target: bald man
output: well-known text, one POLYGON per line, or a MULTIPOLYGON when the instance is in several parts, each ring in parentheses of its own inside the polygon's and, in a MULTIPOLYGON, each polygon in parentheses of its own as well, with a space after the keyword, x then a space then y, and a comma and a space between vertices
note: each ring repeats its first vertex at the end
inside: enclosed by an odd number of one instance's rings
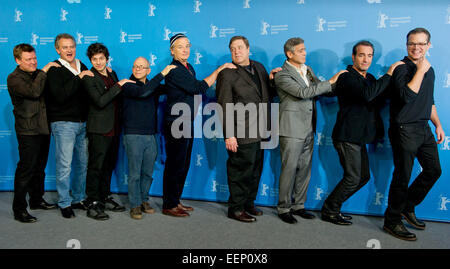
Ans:
POLYGON ((152 181, 153 166, 157 155, 157 144, 156 140, 157 126, 157 116, 158 100, 163 91, 159 84, 169 72, 177 66, 173 65, 168 65, 159 73, 150 80, 146 79, 151 71, 148 59, 139 56, 134 62, 130 79, 136 83, 127 83, 122 86, 124 99, 123 105, 124 135, 123 140, 128 159, 129 174, 128 179, 128 193, 130 204, 130 216, 134 219, 142 219, 142 212, 150 214, 155 212, 148 202, 149 198, 149 191, 152 181))

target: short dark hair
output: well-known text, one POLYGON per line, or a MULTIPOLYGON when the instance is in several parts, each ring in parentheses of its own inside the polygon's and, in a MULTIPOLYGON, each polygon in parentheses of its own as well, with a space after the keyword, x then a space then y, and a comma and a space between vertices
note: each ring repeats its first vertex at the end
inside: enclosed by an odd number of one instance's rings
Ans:
POLYGON ((15 59, 17 59, 21 60, 22 53, 25 52, 31 52, 35 51, 35 48, 29 44, 25 43, 23 43, 16 45, 13 49, 13 54, 15 59))
POLYGON ((287 40, 284 45, 284 51, 286 58, 290 58, 287 56, 287 52, 289 51, 293 53, 294 53, 294 47, 296 46, 304 43, 304 41, 303 39, 298 37, 294 37, 287 40))
POLYGON ((105 46, 101 43, 92 43, 88 48, 86 53, 89 59, 91 60, 92 57, 97 54, 102 53, 106 58, 107 60, 109 57, 109 52, 106 46, 105 46))
POLYGON ((54 45, 56 49, 59 49, 59 40, 62 39, 72 39, 76 47, 76 42, 73 36, 67 33, 61 33, 60 35, 59 33, 55 39, 55 41, 54 45))
POLYGON ((233 36, 230 40, 229 44, 229 48, 231 48, 231 45, 234 41, 239 40, 243 40, 243 41, 248 49, 249 47, 249 42, 247 38, 243 36, 233 36))
POLYGON ((372 48, 373 52, 374 55, 374 48, 373 44, 369 41, 365 40, 361 40, 363 41, 360 41, 354 45, 352 51, 352 55, 356 55, 357 53, 357 47, 360 46, 370 46, 372 48))
POLYGON ((409 39, 409 37, 412 33, 413 34, 423 33, 427 35, 427 43, 429 43, 431 39, 431 35, 429 31, 428 30, 424 28, 419 27, 417 28, 416 28, 408 32, 407 37, 407 43, 409 39))

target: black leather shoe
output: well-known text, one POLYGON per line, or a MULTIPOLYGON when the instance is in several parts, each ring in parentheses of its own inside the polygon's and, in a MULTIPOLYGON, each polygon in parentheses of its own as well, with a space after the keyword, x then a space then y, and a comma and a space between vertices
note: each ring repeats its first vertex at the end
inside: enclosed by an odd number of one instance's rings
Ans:
POLYGON ((60 209, 63 217, 66 218, 74 218, 75 216, 75 215, 70 205, 69 207, 63 208, 60 209))
POLYGON ((247 213, 254 216, 261 216, 263 215, 263 211, 259 209, 254 206, 250 208, 246 208, 245 211, 247 213))
POLYGON ((242 222, 247 222, 247 223, 251 222, 255 222, 256 220, 257 219, 249 215, 244 211, 240 212, 238 212, 232 213, 233 212, 228 212, 228 217, 242 222))
POLYGON ((312 214, 305 211, 307 210, 303 209, 298 209, 300 210, 294 210, 290 212, 294 215, 297 215, 305 219, 313 219, 316 217, 312 214))
POLYGON ((86 209, 88 209, 88 205, 85 204, 85 201, 79 201, 81 202, 77 203, 71 205, 72 209, 88 210, 86 209))
POLYGON ((109 217, 103 210, 99 205, 99 202, 93 202, 90 206, 87 211, 87 216, 96 220, 108 220, 109 218, 109 217))
POLYGON ((46 210, 55 209, 57 206, 54 204, 50 204, 43 200, 40 203, 36 204, 31 204, 30 202, 30 209, 32 210, 41 209, 46 210))
POLYGON ((291 212, 287 212, 287 213, 278 214, 278 217, 283 221, 290 224, 294 224, 298 222, 297 221, 293 216, 291 212))
POLYGON ((14 216, 15 220, 16 220, 23 223, 33 223, 37 221, 37 218, 36 218, 32 216, 26 211, 22 211, 14 214, 14 216))
POLYGON ((400 214, 405 218, 407 222, 415 228, 418 229, 423 230, 426 228, 426 224, 423 222, 417 219, 414 212, 404 212, 400 214))
POLYGON ((346 215, 341 213, 338 214, 345 220, 352 220, 352 217, 350 215, 346 215))
POLYGON ((105 210, 107 210, 115 212, 122 212, 126 210, 124 206, 122 206, 116 202, 114 201, 112 197, 109 197, 102 202, 104 204, 105 210))
POLYGON ((413 241, 417 240, 416 235, 412 233, 411 233, 405 228, 403 224, 385 224, 383 227, 383 229, 393 236, 400 239, 409 241, 413 241))
POLYGON ((332 223, 338 225, 350 225, 353 223, 349 221, 342 218, 340 214, 326 214, 322 213, 321 215, 321 219, 324 221, 332 223))

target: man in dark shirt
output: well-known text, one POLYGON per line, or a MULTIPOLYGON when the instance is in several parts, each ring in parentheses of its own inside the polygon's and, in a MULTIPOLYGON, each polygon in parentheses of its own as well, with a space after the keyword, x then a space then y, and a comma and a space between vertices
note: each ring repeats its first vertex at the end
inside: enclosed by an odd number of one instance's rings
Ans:
POLYGON ((441 174, 441 170, 436 141, 428 124, 429 119, 434 124, 437 137, 437 143, 442 143, 445 135, 438 116, 434 101, 434 84, 435 76, 433 68, 425 57, 430 45, 430 34, 425 28, 417 28, 410 31, 407 36, 407 48, 408 56, 402 60, 405 64, 397 68, 393 74, 392 81, 392 97, 390 109, 390 122, 389 135, 393 152, 394 166, 395 166, 389 192, 388 206, 385 213, 384 230, 396 237, 405 240, 416 241, 416 236, 405 228, 402 222, 402 215, 415 229, 425 230, 425 223, 416 219, 415 212, 415 207, 423 201, 430 190, 441 174), (408 186, 414 161, 416 156, 423 170, 409 187, 408 186))
POLYGON ((350 225, 351 217, 341 214, 340 210, 343 203, 366 184, 370 178, 369 161, 367 153, 366 144, 375 142, 377 138, 382 138, 384 134, 383 122, 379 113, 380 106, 384 103, 385 98, 382 94, 388 86, 394 69, 404 62, 397 62, 390 67, 386 74, 377 80, 368 71, 372 61, 374 53, 373 44, 368 41, 361 41, 354 45, 352 53, 353 65, 346 68, 348 72, 340 75, 336 83, 336 94, 340 105, 332 135, 334 145, 338 153, 340 161, 344 171, 343 178, 330 194, 324 203, 321 216, 323 220, 339 225, 350 225))
POLYGON ((15 219, 21 222, 28 223, 35 222, 37 219, 29 214, 27 210, 26 194, 29 193, 30 197, 30 209, 51 209, 56 207, 43 200, 44 190, 45 170, 47 162, 50 140, 45 104, 43 94, 48 69, 53 66, 58 67, 60 66, 53 62, 49 63, 41 70, 37 69, 37 62, 35 50, 30 44, 19 44, 14 47, 13 52, 15 60, 18 65, 14 71, 7 77, 7 84, 12 103, 14 107, 15 127, 19 147, 19 160, 15 174, 13 209, 15 219))

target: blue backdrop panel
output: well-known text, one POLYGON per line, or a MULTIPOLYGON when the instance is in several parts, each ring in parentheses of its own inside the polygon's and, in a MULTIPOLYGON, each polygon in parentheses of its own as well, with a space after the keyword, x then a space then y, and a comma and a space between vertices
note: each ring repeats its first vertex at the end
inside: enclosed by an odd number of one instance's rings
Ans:
MULTIPOLYGON (((234 0, 224 1, 156 0, 140 1, 98 0, 36 1, 2 0, 0 14, 0 56, 3 61, 0 67, 0 107, 2 115, 0 122, 0 190, 12 190, 18 155, 11 101, 7 92, 6 79, 16 66, 11 52, 15 44, 25 42, 35 45, 40 67, 58 58, 53 45, 57 33, 68 32, 77 40, 77 55, 87 66, 91 65, 85 54, 89 44, 99 41, 108 46, 111 56, 110 65, 122 79, 131 75, 131 66, 136 56, 144 56, 150 59, 153 76, 171 62, 168 39, 173 33, 185 32, 192 42, 190 62, 196 70, 199 79, 206 77, 218 66, 230 60, 228 45, 230 37, 237 34, 246 36, 250 42, 251 58, 263 63, 268 70, 282 65, 284 61, 283 44, 290 37, 298 36, 304 38, 307 49, 307 62, 321 79, 327 79, 351 62, 351 48, 358 40, 367 39, 375 44, 375 53, 370 72, 378 77, 385 73, 389 65, 405 56, 406 33, 417 26, 430 29, 432 45, 428 57, 436 71, 435 100, 444 129, 450 135, 450 93, 450 52, 448 48, 450 41, 450 2, 446 0, 423 1, 413 0, 349 0, 345 1, 305 0, 234 0)), ((226 175, 226 153, 223 140, 219 137, 208 138, 200 136, 194 142, 191 166, 183 194, 185 198, 226 202, 229 196, 226 175)), ((338 108, 336 98, 320 98, 318 108, 318 131, 316 136, 312 175, 306 207, 310 209, 320 209, 324 200, 343 175, 337 154, 332 145, 331 134, 338 108)), ((393 170, 391 147, 387 138, 381 144, 368 146, 372 180, 344 204, 343 211, 363 214, 382 215, 387 205, 388 191, 393 170)), ((450 137, 446 135, 444 143, 438 146, 443 173, 424 201, 417 209, 417 215, 424 219, 450 221, 450 150, 450 137)), ((265 151, 264 169, 256 204, 275 206, 278 198, 278 180, 280 172, 280 148, 265 151)), ((127 159, 122 146, 112 185, 112 191, 127 193, 127 159)), ((162 195, 162 175, 164 167, 164 138, 159 136, 159 154, 155 168, 151 195, 162 195)), ((46 190, 55 190, 54 146, 52 141, 47 169, 46 190)), ((196 134, 201 133, 202 125, 209 117, 200 109, 195 122, 196 134)), ((203 100, 202 105, 215 101, 213 86, 203 100)), ((382 112, 387 130, 389 111, 386 107, 382 112)), ((421 167, 417 162, 413 169, 413 177, 420 173, 421 167)))

